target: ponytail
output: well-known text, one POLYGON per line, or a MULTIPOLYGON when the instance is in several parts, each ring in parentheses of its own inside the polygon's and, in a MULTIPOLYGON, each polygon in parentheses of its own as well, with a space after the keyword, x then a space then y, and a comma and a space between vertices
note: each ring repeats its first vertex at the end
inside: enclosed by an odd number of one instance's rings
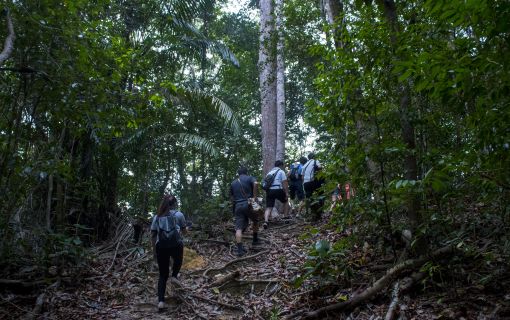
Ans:
POLYGON ((170 194, 171 195, 165 195, 162 200, 160 204, 158 209, 157 214, 160 217, 165 215, 169 210, 177 207, 177 200, 175 196, 170 194))

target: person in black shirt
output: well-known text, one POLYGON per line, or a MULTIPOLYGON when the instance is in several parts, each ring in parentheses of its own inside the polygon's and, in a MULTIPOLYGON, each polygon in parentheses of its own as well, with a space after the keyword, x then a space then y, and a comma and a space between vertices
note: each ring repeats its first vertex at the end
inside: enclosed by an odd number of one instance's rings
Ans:
POLYGON ((257 197, 257 188, 258 184, 255 178, 248 175, 248 171, 246 167, 240 167, 238 171, 238 177, 231 183, 231 198, 233 202, 235 219, 235 229, 236 231, 235 238, 237 246, 237 255, 242 256, 247 253, 242 244, 242 233, 247 227, 250 219, 253 223, 253 244, 259 244, 258 235, 258 215, 252 214, 248 204, 248 199, 257 197))

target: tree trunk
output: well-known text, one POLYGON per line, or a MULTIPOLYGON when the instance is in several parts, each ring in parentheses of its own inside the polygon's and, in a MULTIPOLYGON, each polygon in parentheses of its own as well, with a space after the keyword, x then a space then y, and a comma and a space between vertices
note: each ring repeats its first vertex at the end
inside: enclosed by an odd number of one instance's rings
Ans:
MULTIPOLYGON (((404 164, 406 180, 418 180, 418 168, 416 155, 415 130, 414 125, 410 118, 411 110, 411 105, 410 89, 407 84, 398 85, 398 91, 400 92, 399 111, 402 134, 402 138, 406 146, 406 152, 404 164)), ((378 0, 383 9, 386 18, 390 27, 390 37, 394 54, 397 55, 398 44, 397 39, 399 32, 397 9, 394 0, 378 0)), ((420 198, 414 194, 408 194, 406 208, 407 206, 408 219, 413 230, 422 222, 420 211, 420 198)), ((416 247, 418 252, 424 251, 425 247, 424 243, 418 243, 416 247)))
POLYGON ((276 79, 275 72, 276 68, 275 49, 273 38, 275 29, 273 13, 272 0, 260 0, 260 36, 259 59, 259 77, 261 100, 261 115, 263 170, 264 175, 273 167, 276 157, 277 130, 276 94, 276 79))
POLYGON ((7 23, 8 36, 6 37, 3 50, 0 54, 0 67, 4 62, 4 61, 8 59, 12 53, 14 46, 15 35, 12 21, 9 10, 8 9, 4 9, 6 17, 7 23))
POLYGON ((323 0, 322 4, 323 6, 324 13, 327 23, 334 28, 333 31, 333 39, 336 49, 344 49, 345 45, 342 38, 343 21, 337 21, 343 13, 344 7, 342 1, 338 0, 323 0), (334 24, 337 23, 337 25, 334 24))
POLYGON ((283 19, 283 0, 276 0, 275 5, 276 29, 278 38, 277 43, 277 81, 276 85, 277 97, 276 95, 277 103, 277 135, 276 156, 276 160, 280 160, 284 161, 285 157, 285 134, 286 112, 285 89, 285 72, 284 49, 283 19))

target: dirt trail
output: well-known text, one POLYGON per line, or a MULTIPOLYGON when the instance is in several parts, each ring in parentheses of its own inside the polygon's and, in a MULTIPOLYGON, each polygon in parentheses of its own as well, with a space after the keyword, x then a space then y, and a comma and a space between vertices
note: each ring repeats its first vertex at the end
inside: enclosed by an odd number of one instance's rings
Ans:
MULTIPOLYGON (((241 259, 234 255, 233 233, 225 231, 221 237, 200 240, 201 232, 195 231, 191 233, 185 254, 185 259, 180 279, 185 288, 181 290, 174 290, 168 284, 166 293, 168 309, 158 314, 156 289, 158 274, 150 253, 138 248, 139 252, 132 253, 127 249, 115 255, 115 262, 109 270, 105 270, 105 263, 99 261, 95 272, 99 275, 90 279, 73 292, 60 292, 53 295, 52 310, 51 314, 57 318, 66 318, 71 312, 75 318, 102 319, 142 319, 146 318, 159 319, 268 319, 278 314, 286 313, 300 298, 299 291, 292 286, 292 281, 298 274, 301 266, 305 259, 305 247, 308 243, 298 240, 307 224, 296 220, 277 220, 266 230, 260 230, 259 235, 262 245, 251 246, 251 231, 246 231, 244 242, 249 252, 241 259)), ((225 230, 229 230, 232 226, 224 226, 225 230)))

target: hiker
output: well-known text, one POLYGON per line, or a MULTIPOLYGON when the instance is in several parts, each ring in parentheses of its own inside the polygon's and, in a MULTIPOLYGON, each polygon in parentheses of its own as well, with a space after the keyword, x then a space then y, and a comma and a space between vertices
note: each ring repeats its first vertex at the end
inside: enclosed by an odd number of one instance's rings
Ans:
POLYGON ((303 183, 302 174, 302 170, 303 166, 307 161, 306 157, 302 157, 295 163, 290 165, 290 169, 288 174, 289 188, 289 192, 290 200, 295 200, 296 198, 299 203, 303 202, 304 196, 303 183))
POLYGON ((178 202, 176 197, 172 195, 165 195, 162 200, 158 209, 157 214, 154 218, 151 225, 152 241, 155 257, 157 261, 159 269, 158 294, 158 309, 161 310, 165 308, 165 294, 166 284, 169 276, 170 256, 173 260, 171 280, 170 281, 173 286, 178 288, 182 286, 177 277, 181 267, 183 259, 183 246, 182 235, 187 231, 185 218, 182 212, 177 210, 178 202))
POLYGON ((252 227, 253 235, 252 244, 255 245, 259 244, 258 235, 258 218, 257 213, 251 211, 248 202, 257 197, 257 189, 258 183, 254 177, 248 175, 248 171, 246 167, 240 167, 238 170, 238 177, 232 182, 230 191, 233 204, 233 208, 235 219, 235 239, 237 247, 237 255, 242 256, 247 253, 242 243, 242 234, 248 226, 250 219, 253 222, 252 227))
POLYGON ((287 177, 284 170, 284 166, 283 161, 277 160, 275 163, 275 167, 268 172, 266 176, 265 180, 270 183, 266 192, 266 203, 265 216, 264 214, 265 221, 263 225, 264 229, 267 229, 270 215, 272 211, 275 204, 276 199, 283 203, 284 207, 284 211, 283 212, 284 216, 287 216, 289 208, 288 197, 289 194, 287 177))
POLYGON ((307 209, 311 207, 312 219, 313 220, 317 221, 320 217, 320 210, 323 204, 323 200, 321 197, 313 198, 315 191, 320 188, 323 182, 322 180, 316 177, 316 173, 321 170, 321 165, 319 161, 315 159, 315 155, 313 152, 308 155, 308 160, 303 166, 302 173, 303 181, 303 185, 305 193, 306 203, 307 209))

